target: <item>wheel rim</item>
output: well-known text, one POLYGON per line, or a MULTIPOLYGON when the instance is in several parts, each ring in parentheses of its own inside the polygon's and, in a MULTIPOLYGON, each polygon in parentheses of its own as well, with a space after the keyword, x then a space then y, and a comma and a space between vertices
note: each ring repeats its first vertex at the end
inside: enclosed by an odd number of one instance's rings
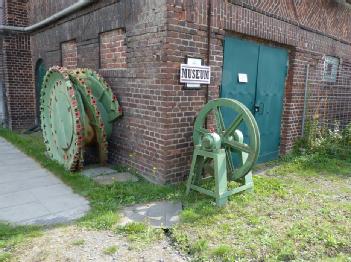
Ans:
POLYGON ((214 124, 216 131, 221 138, 222 146, 226 151, 228 174, 235 180, 244 176, 251 170, 258 158, 260 147, 260 138, 258 126, 251 112, 241 102, 231 99, 221 98, 209 101, 198 115, 195 122, 195 126, 193 138, 195 146, 201 144, 202 136, 210 131, 204 127, 207 118, 211 112, 214 112, 214 124), (248 157, 243 165, 236 169, 234 167, 232 160, 232 152, 234 151, 247 153, 248 157), (249 143, 247 144, 238 143, 236 131, 243 122, 247 128, 248 132, 249 143), (222 108, 231 108, 235 113, 235 118, 229 126, 225 127, 222 113, 222 108))
POLYGON ((75 91, 72 84, 69 80, 68 72, 64 68, 52 67, 47 73, 44 79, 43 86, 41 93, 41 122, 44 140, 50 157, 55 160, 64 165, 67 170, 75 170, 82 160, 83 128, 83 115, 80 114, 81 110, 81 99, 79 93, 75 91))

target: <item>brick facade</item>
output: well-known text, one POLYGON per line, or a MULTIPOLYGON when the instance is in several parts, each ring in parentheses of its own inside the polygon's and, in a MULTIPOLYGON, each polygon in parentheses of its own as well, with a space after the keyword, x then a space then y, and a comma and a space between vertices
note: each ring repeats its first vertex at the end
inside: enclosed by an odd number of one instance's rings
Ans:
MULTIPOLYGON (((281 133, 281 145, 280 150, 283 154, 291 150, 294 140, 301 135, 301 129, 304 101, 305 68, 307 64, 311 65, 308 83, 309 98, 307 116, 317 115, 321 122, 331 123, 336 120, 346 123, 351 121, 351 112, 350 107, 347 103, 351 98, 351 91, 346 91, 350 86, 350 69, 351 47, 350 43, 351 37, 350 24, 351 10, 332 1, 315 0, 311 1, 300 1, 294 5, 292 1, 285 0, 281 1, 235 1, 213 0, 211 14, 212 19, 211 32, 210 61, 213 78, 209 87, 209 99, 218 98, 223 61, 223 40, 226 35, 232 35, 289 49, 289 70, 286 84, 281 133), (322 67, 325 55, 331 55, 341 58, 341 62, 336 83, 332 84, 320 80, 323 72, 322 67), (319 112, 314 112, 317 107, 319 112)), ((179 72, 177 65, 183 62, 186 55, 201 57, 206 61, 208 22, 207 16, 209 0, 201 2, 200 1, 167 1, 167 38, 166 43, 167 67, 171 75, 168 82, 175 91, 170 99, 177 101, 174 106, 169 106, 168 111, 169 118, 175 120, 170 126, 170 147, 168 153, 170 159, 168 169, 172 171, 167 175, 171 181, 182 176, 186 176, 191 159, 191 152, 190 139, 192 131, 192 118, 201 107, 204 100, 204 90, 198 91, 185 91, 178 82, 179 72), (189 144, 180 144, 179 138, 184 138, 189 144)))
MULTIPOLYGON (((105 77, 122 104, 124 113, 123 118, 116 123, 110 143, 110 162, 128 164, 151 180, 162 183, 182 181, 187 176, 191 161, 193 124, 195 117, 206 101, 207 92, 209 99, 218 98, 221 83, 223 60, 223 44, 225 36, 232 35, 285 48, 289 51, 289 72, 286 80, 281 133, 281 152, 286 153, 291 149, 295 138, 301 135, 306 75, 306 64, 311 67, 308 82, 308 103, 307 117, 315 116, 329 125, 337 119, 344 124, 350 121, 351 115, 350 97, 351 43, 351 10, 331 0, 302 0, 298 1, 284 0, 279 1, 267 0, 211 0, 211 19, 207 19, 210 0, 104 0, 96 3, 75 14, 60 20, 54 25, 33 33, 31 37, 33 66, 38 59, 43 59, 47 66, 62 64, 71 66, 88 67, 97 70, 105 77), (212 78, 208 90, 204 87, 199 90, 186 90, 179 82, 179 66, 188 56, 200 57, 211 66, 212 78), (331 83, 323 79, 325 55, 336 57, 340 60, 336 82, 331 83), (65 52, 65 43, 69 48, 71 39, 75 39, 74 52, 65 52), (73 65, 68 57, 73 57, 67 53, 76 55, 73 65), (210 47, 208 41, 210 35, 210 47)), ((75 2, 71 0, 29 0, 31 8, 30 23, 34 23, 75 2)))
POLYGON ((69 69, 77 68, 78 61, 77 52, 77 45, 75 40, 70 40, 72 41, 63 42, 61 45, 62 67, 63 66, 69 69))
POLYGON ((126 68, 127 64, 126 57, 127 59, 127 54, 126 35, 124 29, 118 29, 107 32, 100 33, 100 69, 109 69, 126 68))
MULTIPOLYGON (((2 62, 3 66, 2 81, 4 82, 5 94, 6 98, 7 126, 13 129, 25 129, 31 127, 35 124, 35 92, 33 80, 32 62, 30 44, 30 37, 28 34, 18 33, 8 33, 10 34, 1 35, 2 47, 2 62)), ((4 24, 14 26, 27 26, 29 21, 28 12, 28 1, 20 0, 12 0, 6 2, 4 8, 4 24)))

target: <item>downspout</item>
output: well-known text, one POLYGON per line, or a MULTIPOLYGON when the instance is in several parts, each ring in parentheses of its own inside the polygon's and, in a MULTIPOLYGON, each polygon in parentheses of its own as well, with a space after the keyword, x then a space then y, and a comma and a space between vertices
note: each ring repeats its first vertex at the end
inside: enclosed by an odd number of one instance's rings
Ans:
POLYGON ((303 138, 304 136, 305 128, 306 116, 308 101, 308 88, 309 74, 309 70, 310 66, 308 63, 306 66, 305 80, 304 87, 304 105, 303 109, 302 124, 302 128, 301 132, 303 138))
MULTIPOLYGON (((212 13, 211 15, 212 9, 212 0, 208 0, 207 20, 207 24, 208 28, 207 33, 207 40, 208 44, 207 55, 207 66, 210 66, 211 45, 211 35, 212 17, 212 13)), ((209 100, 209 85, 207 85, 206 88, 205 101, 205 103, 206 105, 209 100)))
POLYGON ((4 25, 0 25, 0 34, 8 32, 15 32, 30 33, 34 31, 50 24, 56 21, 77 11, 91 4, 97 0, 79 0, 74 4, 60 11, 41 21, 30 26, 25 27, 21 27, 4 25))
MULTIPOLYGON (((50 16, 39 22, 32 25, 26 27, 22 27, 5 25, 0 25, 0 35, 3 35, 5 33, 31 33, 52 23, 66 16, 70 15, 83 8, 97 1, 98 0, 78 0, 76 3, 50 16)), ((9 125, 8 110, 7 105, 5 108, 5 120, 7 125, 9 125)), ((5 98, 5 103, 7 102, 6 96, 5 98)), ((3 70, 5 70, 5 66, 3 66, 3 70)), ((4 78, 5 76, 5 71, 4 73, 4 78)))

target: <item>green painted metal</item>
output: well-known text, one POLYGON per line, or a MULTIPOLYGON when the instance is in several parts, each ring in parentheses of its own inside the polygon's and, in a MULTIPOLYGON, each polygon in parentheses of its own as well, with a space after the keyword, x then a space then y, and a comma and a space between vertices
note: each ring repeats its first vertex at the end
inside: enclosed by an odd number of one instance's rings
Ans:
POLYGON ((222 98, 209 101, 199 113, 194 124, 194 128, 193 139, 195 147, 189 176, 187 184, 187 195, 192 189, 205 194, 216 198, 216 202, 219 206, 224 205, 227 201, 228 196, 245 190, 253 190, 253 184, 251 170, 257 160, 260 149, 260 136, 258 127, 254 118, 250 111, 241 102, 231 99, 226 99, 222 98), (206 165, 212 160, 215 182, 215 190, 211 191, 198 185, 201 181, 203 171, 206 165), (235 118, 229 126, 225 127, 222 113, 223 110, 231 111, 235 118), (228 178, 243 183, 243 185, 233 190, 228 190, 227 182, 228 178), (207 121, 210 116, 214 116, 213 120, 214 128, 210 130, 206 128, 207 121), (248 136, 248 141, 244 144, 244 138, 239 128, 245 126, 248 136), (239 165, 234 165, 232 161, 232 152, 237 152, 239 165))
MULTIPOLYGON (((286 49, 271 47, 251 41, 241 39, 233 37, 225 37, 224 60, 221 94, 221 97, 236 99, 243 103, 253 114, 260 130, 262 140, 260 153, 258 162, 263 162, 276 159, 279 154, 281 116, 282 112, 285 81, 287 71, 288 53, 286 49), (248 83, 239 83, 238 78, 239 73, 247 74, 248 78, 248 83)), ((225 126, 229 125, 234 117, 228 110, 222 110, 225 126)), ((248 139, 247 130, 242 128, 244 135, 244 143, 248 139)))
POLYGON ((260 161, 263 162, 275 159, 279 157, 279 151, 281 127, 281 121, 285 83, 287 72, 287 68, 288 54, 287 50, 280 48, 275 48, 262 45, 260 47, 260 53, 258 65, 259 71, 257 78, 257 83, 255 103, 259 112, 255 112, 255 117, 261 132, 262 139, 267 139, 267 142, 262 143, 260 161))
POLYGON ((112 129, 112 124, 122 113, 116 97, 113 95, 111 90, 98 74, 88 69, 80 69, 70 70, 60 67, 51 67, 45 77, 41 94, 41 123, 43 132, 44 140, 47 146, 47 150, 51 158, 64 165, 67 170, 77 170, 82 168, 84 160, 84 151, 86 145, 98 144, 100 163, 104 164, 107 160, 107 141, 112 129))

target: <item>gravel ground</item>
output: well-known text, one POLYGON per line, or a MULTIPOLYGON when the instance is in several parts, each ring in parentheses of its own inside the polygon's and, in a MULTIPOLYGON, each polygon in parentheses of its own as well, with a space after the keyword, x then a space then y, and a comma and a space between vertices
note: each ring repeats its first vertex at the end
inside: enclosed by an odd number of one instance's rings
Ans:
POLYGON ((118 235, 109 231, 93 231, 75 226, 67 226, 67 227, 51 229, 47 230, 42 237, 36 238, 24 245, 19 246, 15 252, 13 261, 32 262, 44 262, 63 261, 67 262, 99 261, 126 261, 130 262, 137 261, 150 261, 178 262, 189 261, 189 259, 178 251, 168 242, 167 238, 143 247, 137 247, 129 242, 124 236, 118 235), (113 246, 117 247, 115 254, 106 254, 106 249, 113 246))

